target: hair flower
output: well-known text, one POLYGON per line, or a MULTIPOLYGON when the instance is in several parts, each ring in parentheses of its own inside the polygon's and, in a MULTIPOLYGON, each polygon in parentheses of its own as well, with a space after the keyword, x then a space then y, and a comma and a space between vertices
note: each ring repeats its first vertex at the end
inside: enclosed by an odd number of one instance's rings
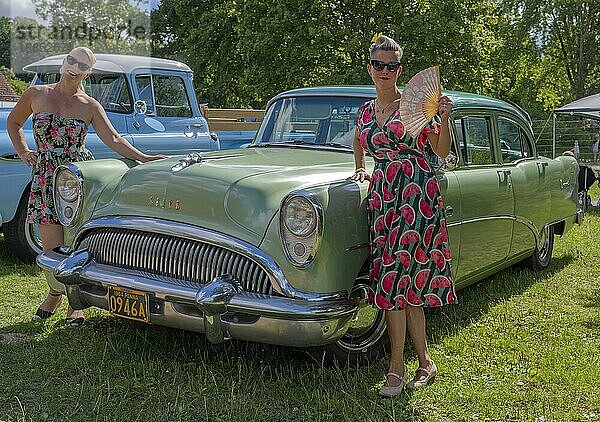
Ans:
POLYGON ((373 35, 371 42, 373 45, 376 42, 377 38, 381 36, 383 34, 381 33, 377 33, 373 35))

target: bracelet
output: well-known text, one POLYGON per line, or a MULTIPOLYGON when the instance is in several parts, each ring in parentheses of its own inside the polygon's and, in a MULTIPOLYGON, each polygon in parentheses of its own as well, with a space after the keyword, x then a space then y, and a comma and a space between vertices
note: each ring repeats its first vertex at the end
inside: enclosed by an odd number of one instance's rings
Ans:
POLYGON ((359 167, 361 168, 357 168, 355 171, 355 173, 364 172, 366 172, 365 168, 359 167))

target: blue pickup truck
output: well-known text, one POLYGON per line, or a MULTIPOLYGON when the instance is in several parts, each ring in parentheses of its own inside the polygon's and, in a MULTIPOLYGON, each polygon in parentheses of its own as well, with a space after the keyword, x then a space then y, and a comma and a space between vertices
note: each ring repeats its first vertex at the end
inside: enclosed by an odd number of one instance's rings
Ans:
MULTIPOLYGON (((252 140, 253 133, 247 132, 211 133, 198 103, 192 84, 193 73, 187 65, 176 61, 146 57, 106 54, 96 54, 97 61, 92 74, 84 83, 86 92, 98 100, 104 107, 113 125, 120 134, 144 153, 173 155, 238 147, 252 140), (220 143, 219 135, 224 139, 224 146, 220 143)), ((6 119, 12 108, 0 108, 0 222, 5 241, 18 257, 31 262, 41 250, 37 227, 25 222, 28 195, 31 177, 30 170, 16 155, 6 129, 6 119)), ((43 59, 26 66, 23 70, 35 73, 32 84, 57 83, 64 54, 43 59)), ((114 152, 104 144, 90 127, 85 143, 96 159, 115 156, 114 152)), ((35 148, 30 119, 23 128, 29 148, 35 148)))

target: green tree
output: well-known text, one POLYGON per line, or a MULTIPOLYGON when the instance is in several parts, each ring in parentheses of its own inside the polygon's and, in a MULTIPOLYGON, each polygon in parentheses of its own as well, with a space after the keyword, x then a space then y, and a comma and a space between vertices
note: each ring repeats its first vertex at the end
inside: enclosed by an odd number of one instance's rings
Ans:
POLYGON ((29 86, 29 83, 18 78, 16 76, 12 70, 4 66, 0 66, 0 71, 6 78, 9 84, 15 93, 20 96, 29 86))
POLYGON ((405 47, 403 82, 424 67, 441 64, 444 86, 494 94, 497 85, 493 82, 502 71, 493 60, 493 53, 499 44, 493 23, 500 19, 497 4, 484 0, 457 1, 427 0, 283 0, 276 2, 261 0, 200 0, 164 0, 152 15, 154 54, 186 61, 195 72, 199 97, 213 106, 264 106, 267 99, 281 90, 310 85, 357 84, 371 83, 365 68, 368 62, 367 52, 373 35, 380 32, 393 36, 405 47))
POLYGON ((11 31, 11 22, 10 18, 6 17, 0 17, 0 66, 10 67, 10 56, 11 50, 10 46, 11 38, 10 39, 11 31))
MULTIPOLYGON (((88 0, 84 2, 78 2, 70 0, 32 0, 38 16, 49 23, 47 30, 47 38, 53 41, 53 45, 56 53, 67 51, 78 45, 85 45, 100 53, 140 54, 147 55, 150 50, 150 37, 149 16, 138 7, 125 0, 88 0)), ((147 4, 147 0, 137 3, 147 4)))
POLYGON ((548 109, 561 103, 588 95, 597 91, 600 87, 600 2, 596 0, 577 1, 573 0, 512 0, 505 3, 506 10, 515 17, 515 26, 520 34, 526 34, 538 48, 541 83, 539 87, 539 100, 545 102, 548 109), (567 91, 562 88, 565 84, 569 87, 567 91))

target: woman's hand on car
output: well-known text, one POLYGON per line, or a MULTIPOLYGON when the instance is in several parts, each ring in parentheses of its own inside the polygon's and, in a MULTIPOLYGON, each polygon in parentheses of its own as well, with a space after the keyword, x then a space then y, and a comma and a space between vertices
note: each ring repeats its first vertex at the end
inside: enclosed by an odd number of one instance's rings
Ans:
POLYGON ((358 168, 353 175, 348 178, 348 180, 362 182, 371 180, 371 176, 367 173, 365 169, 361 168, 358 168))
POLYGON ((151 161, 169 158, 168 156, 160 154, 156 155, 147 155, 145 154, 143 159, 139 161, 141 161, 144 163, 151 161))

